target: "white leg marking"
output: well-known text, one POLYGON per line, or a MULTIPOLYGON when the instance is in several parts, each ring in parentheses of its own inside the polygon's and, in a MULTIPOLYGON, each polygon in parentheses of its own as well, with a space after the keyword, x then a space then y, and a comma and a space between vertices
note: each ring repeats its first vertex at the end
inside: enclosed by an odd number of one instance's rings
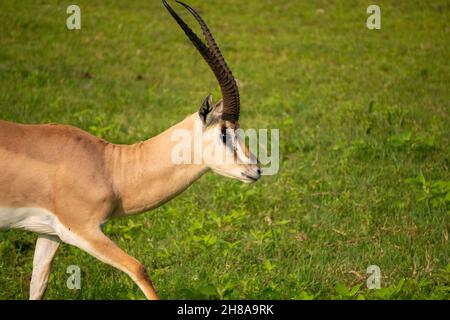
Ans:
POLYGON ((48 279, 51 268, 52 261, 60 242, 59 238, 55 236, 41 235, 37 239, 33 262, 33 268, 32 277, 30 285, 30 300, 42 299, 43 296, 47 287, 48 279))
POLYGON ((51 266, 51 262, 58 246, 61 241, 80 248, 99 260, 116 268, 128 274, 138 285, 144 292, 148 298, 157 298, 153 288, 149 289, 149 284, 145 281, 139 278, 142 274, 133 269, 140 264, 137 260, 127 254, 119 248, 99 230, 99 234, 89 236, 77 234, 61 223, 57 217, 51 211, 41 208, 20 208, 0 207, 0 229, 10 229, 17 228, 35 232, 41 234, 37 241, 33 265, 33 273, 30 288, 30 299, 41 299, 45 291, 51 266), (97 248, 93 243, 97 243, 97 248))
POLYGON ((108 238, 102 233, 99 231, 96 235, 91 234, 89 240, 73 233, 61 224, 58 229, 57 232, 63 242, 78 247, 92 256, 105 263, 129 275, 131 278, 139 287, 144 293, 148 299, 159 299, 154 291, 153 287, 151 288, 152 292, 149 293, 148 283, 137 276, 141 275, 134 270, 133 266, 141 265, 135 258, 130 256, 116 245, 113 241, 108 238), (96 242, 96 246, 92 244, 96 242))

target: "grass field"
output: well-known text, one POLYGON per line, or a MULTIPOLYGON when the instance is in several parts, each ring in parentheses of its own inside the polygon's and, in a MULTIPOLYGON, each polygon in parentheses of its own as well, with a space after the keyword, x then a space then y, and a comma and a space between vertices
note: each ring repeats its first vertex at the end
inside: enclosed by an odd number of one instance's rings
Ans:
MULTIPOLYGON (((162 298, 253 299, 450 299, 450 273, 448 236, 450 225, 450 131, 450 1, 381 1, 382 30, 367 30, 366 25, 368 1, 231 0, 221 1, 188 0, 189 4, 200 9, 241 85, 241 125, 245 128, 280 129, 280 172, 274 176, 268 176, 249 186, 209 173, 180 196, 159 209, 125 220, 109 221, 104 231, 145 265, 162 298), (371 265, 381 267, 381 290, 366 289, 366 268, 371 265)), ((82 30, 68 32, 66 24, 68 1, 21 1, 2 0, 0 10, 0 119, 26 123, 68 123, 116 143, 133 143, 151 137, 195 112, 209 91, 218 99, 221 93, 211 72, 159 1, 75 1, 81 8, 82 30)), ((57 252, 47 294, 47 299, 140 299, 145 298, 128 276, 65 244, 57 252), (66 288, 69 265, 79 265, 82 273, 81 291, 66 288)), ((0 232, 0 299, 27 299, 36 235, 20 231, 0 232)))

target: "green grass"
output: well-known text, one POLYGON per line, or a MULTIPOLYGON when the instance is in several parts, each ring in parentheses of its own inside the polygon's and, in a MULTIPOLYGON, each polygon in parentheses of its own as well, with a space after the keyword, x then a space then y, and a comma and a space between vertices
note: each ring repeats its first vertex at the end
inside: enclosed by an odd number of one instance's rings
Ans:
MULTIPOLYGON (((450 274, 448 233, 450 226, 450 147, 449 143, 450 103, 450 5, 448 1, 378 1, 382 14, 382 29, 372 31, 365 28, 367 1, 324 1, 248 0, 206 1, 192 0, 188 2, 201 10, 241 85, 243 128, 280 128, 280 174, 263 178, 251 187, 209 173, 183 194, 159 209, 129 219, 108 222, 106 232, 124 249, 145 264, 162 298, 279 299, 387 299, 449 299, 450 274), (365 285, 367 266, 379 265, 382 275, 382 290, 368 290, 365 285)), ((220 93, 212 74, 159 1, 77 1, 82 11, 82 31, 68 31, 65 26, 67 1, 2 1, 0 10, 0 119, 28 123, 66 122, 116 143, 132 143, 151 137, 195 111, 209 91, 218 99, 220 93)), ((57 252, 47 294, 47 299, 140 299, 144 297, 135 284, 124 274, 65 244, 57 252), (66 267, 77 264, 82 270, 82 289, 73 291, 66 288, 66 267)), ((35 234, 18 231, 0 232, 0 299, 27 299, 31 273, 35 234)))

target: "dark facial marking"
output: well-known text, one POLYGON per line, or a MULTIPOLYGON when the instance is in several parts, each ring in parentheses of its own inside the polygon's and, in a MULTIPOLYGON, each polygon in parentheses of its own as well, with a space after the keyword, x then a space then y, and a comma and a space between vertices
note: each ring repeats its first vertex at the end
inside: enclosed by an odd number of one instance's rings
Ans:
POLYGON ((221 138, 223 143, 226 144, 227 142, 227 129, 224 125, 221 129, 221 138))

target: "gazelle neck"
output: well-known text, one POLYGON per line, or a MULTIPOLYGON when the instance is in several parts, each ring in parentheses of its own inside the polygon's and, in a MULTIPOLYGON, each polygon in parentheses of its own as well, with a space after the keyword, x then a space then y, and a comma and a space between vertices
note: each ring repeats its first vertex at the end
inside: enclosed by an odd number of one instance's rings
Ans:
POLYGON ((189 131, 192 137, 197 123, 200 119, 197 112, 158 135, 146 141, 131 145, 110 145, 110 163, 112 182, 121 204, 114 214, 118 215, 138 213, 154 208, 170 200, 182 192, 198 179, 207 171, 207 167, 202 164, 183 164, 175 164, 172 158, 172 150, 177 141, 172 141, 172 135, 175 130, 180 129, 189 131))

